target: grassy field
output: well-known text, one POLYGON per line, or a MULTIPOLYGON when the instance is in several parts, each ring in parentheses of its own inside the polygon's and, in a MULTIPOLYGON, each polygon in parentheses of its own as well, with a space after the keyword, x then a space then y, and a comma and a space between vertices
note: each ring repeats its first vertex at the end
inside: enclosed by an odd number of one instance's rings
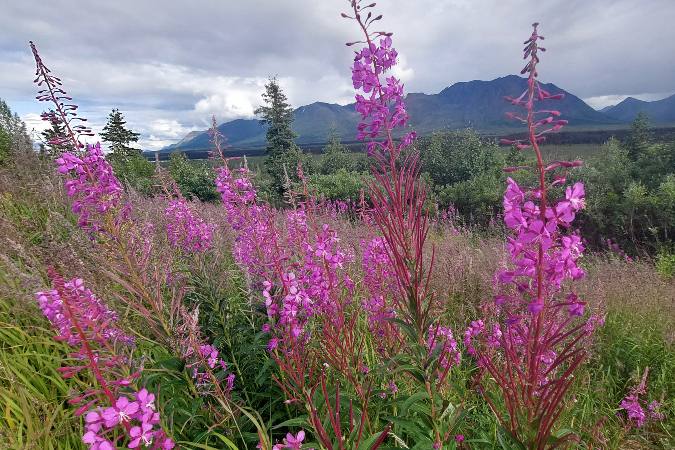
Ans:
MULTIPOLYGON (((54 265, 67 276, 78 276, 120 311, 125 329, 136 335, 140 345, 134 360, 146 368, 145 386, 156 388, 159 396, 157 404, 165 425, 182 448, 254 448, 257 440, 255 418, 236 413, 234 421, 222 418, 217 407, 190 387, 188 371, 172 357, 168 348, 151 337, 142 317, 125 308, 121 300, 126 286, 103 269, 105 257, 75 222, 60 182, 49 163, 28 155, 13 167, 0 169, 0 224, 2 228, 0 258, 0 449, 82 449, 83 419, 75 417, 67 399, 93 382, 85 375, 63 380, 57 368, 73 363, 66 345, 52 340, 53 332, 38 310, 33 293, 47 287, 46 266, 54 265)), ((628 262, 612 254, 590 254, 583 260, 588 276, 578 290, 593 309, 606 315, 605 324, 596 335, 588 363, 580 370, 568 401, 568 412, 560 419, 560 429, 571 428, 582 438, 578 448, 673 448, 675 444, 675 280, 662 277, 649 259, 628 262), (666 418, 637 430, 628 426, 618 404, 649 367, 648 397, 662 402, 666 418)), ((252 289, 231 255, 232 237, 219 204, 193 204, 201 216, 218 227, 212 252, 183 260, 182 265, 188 291, 184 304, 198 306, 202 335, 218 347, 237 372, 236 397, 239 404, 257 413, 274 440, 280 440, 287 431, 307 423, 301 407, 282 403, 284 397, 274 381, 278 373, 258 329, 265 320, 259 290, 252 289)), ((458 335, 478 315, 482 303, 492 292, 493 274, 504 258, 503 235, 498 231, 487 233, 440 224, 431 236, 438 260, 430 283, 444 306, 443 315, 458 335)), ((469 388, 476 368, 468 357, 452 375, 452 383, 464 396, 464 413, 455 433, 465 435, 468 448, 505 449, 497 422, 480 396, 469 388)), ((149 199, 131 194, 128 198, 136 215, 155 225, 159 253, 172 252, 162 234, 166 199, 149 199)), ((370 232, 365 226, 337 216, 324 218, 336 228, 344 244, 358 257, 362 251, 361 239, 370 232)), ((584 156, 600 150, 593 146, 556 146, 547 150, 550 157, 584 156)), ((391 447, 406 448, 392 438, 391 447)), ((353 267, 355 280, 361 268, 353 267)))

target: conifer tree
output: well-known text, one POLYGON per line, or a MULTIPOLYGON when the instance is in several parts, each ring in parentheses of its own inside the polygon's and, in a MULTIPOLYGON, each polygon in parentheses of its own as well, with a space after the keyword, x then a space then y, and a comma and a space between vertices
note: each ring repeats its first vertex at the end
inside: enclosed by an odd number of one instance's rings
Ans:
POLYGON ((62 123, 57 121, 51 121, 51 128, 44 130, 41 134, 44 144, 44 149, 51 157, 55 158, 59 156, 63 153, 70 150, 69 140, 66 137, 65 129, 62 123))
POLYGON ((138 141, 140 134, 128 129, 122 113, 117 109, 113 109, 109 115, 108 120, 101 134, 102 139, 109 144, 109 147, 113 154, 122 156, 126 156, 134 153, 138 153, 138 150, 131 147, 129 145, 138 141))
POLYGON ((651 135, 649 117, 643 112, 639 112, 631 125, 631 131, 625 144, 631 159, 635 161, 644 153, 651 143, 651 135))
POLYGON ((261 123, 267 126, 266 138, 267 142, 266 151, 268 157, 265 162, 266 169, 273 179, 273 184, 278 193, 282 193, 285 179, 284 166, 289 175, 295 174, 297 165, 302 159, 302 152, 295 142, 296 134, 292 131, 293 115, 293 110, 279 84, 276 78, 270 78, 265 87, 265 92, 261 95, 265 104, 255 110, 255 114, 261 118, 261 123))
POLYGON ((25 124, 16 113, 13 113, 6 102, 0 99, 0 130, 2 130, 2 151, 8 155, 10 152, 27 151, 32 149, 32 142, 27 132, 25 124))
POLYGON ((110 161, 117 176, 123 181, 137 190, 143 193, 149 193, 152 188, 151 178, 154 172, 153 165, 142 154, 141 150, 130 147, 130 144, 138 141, 140 134, 128 129, 122 113, 117 109, 113 109, 109 115, 108 120, 101 135, 104 141, 108 143, 111 153, 107 157, 110 161))

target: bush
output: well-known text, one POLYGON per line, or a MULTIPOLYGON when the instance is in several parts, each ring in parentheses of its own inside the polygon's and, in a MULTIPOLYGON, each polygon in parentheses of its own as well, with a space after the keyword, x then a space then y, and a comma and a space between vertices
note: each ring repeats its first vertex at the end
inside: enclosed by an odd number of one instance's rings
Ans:
POLYGON ((445 186, 469 180, 476 177, 489 175, 499 179, 504 163, 503 152, 494 141, 481 137, 475 130, 467 129, 458 131, 446 132, 438 132, 427 138, 421 138, 418 145, 420 152, 422 172, 428 173, 435 186, 445 186))
POLYGON ((320 174, 312 175, 309 179, 309 185, 311 190, 315 192, 317 196, 331 200, 347 200, 358 201, 362 191, 367 191, 368 181, 373 178, 364 173, 354 172, 350 172, 345 169, 339 169, 331 174, 320 174))
POLYGON ((176 182, 182 194, 188 198, 196 197, 202 201, 212 201, 218 198, 214 185, 215 171, 204 162, 191 161, 182 153, 173 153, 170 158, 169 167, 169 171, 172 177, 176 182))
POLYGON ((671 278, 675 277, 675 253, 670 252, 666 250, 661 250, 657 255, 655 264, 657 272, 661 275, 666 278, 671 278))
POLYGON ((675 226, 675 176, 673 172, 675 165, 675 145, 645 144, 632 150, 612 138, 595 157, 590 159, 580 173, 580 178, 586 183, 588 203, 582 219, 582 225, 591 244, 602 246, 606 239, 610 238, 624 248, 634 253, 640 251, 654 252, 663 244, 670 245, 673 241, 673 230, 675 226))
POLYGON ((155 170, 153 164, 144 157, 138 151, 133 151, 128 153, 122 154, 114 152, 107 157, 120 181, 130 186, 137 191, 148 196, 153 190, 153 182, 152 178, 155 170))

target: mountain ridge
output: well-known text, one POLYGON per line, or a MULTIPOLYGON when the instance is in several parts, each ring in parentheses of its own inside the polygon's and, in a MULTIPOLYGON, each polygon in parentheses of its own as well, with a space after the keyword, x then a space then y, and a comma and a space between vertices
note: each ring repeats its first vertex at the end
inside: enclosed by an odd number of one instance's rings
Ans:
MULTIPOLYGON (((408 129, 414 129, 420 134, 428 134, 434 131, 471 127, 481 132, 511 132, 522 127, 517 123, 506 119, 505 113, 514 110, 514 106, 503 100, 504 96, 519 95, 527 86, 527 80, 517 75, 509 75, 488 81, 478 80, 457 82, 435 94, 411 93, 406 96, 406 107, 410 116, 408 129)), ((324 102, 314 102, 295 108, 293 129, 298 135, 297 142, 302 145, 324 143, 330 130, 334 130, 347 141, 352 141, 360 117, 354 108, 354 103, 343 105, 324 102)), ((565 97, 561 101, 547 100, 542 103, 541 108, 561 110, 562 118, 570 121, 571 126, 618 126, 632 121, 623 118, 626 114, 609 115, 626 101, 600 111, 593 109, 577 96, 551 83, 542 83, 543 88, 553 93, 564 93, 565 97)), ((236 119, 218 125, 218 130, 227 138, 228 144, 236 148, 262 148, 265 144, 265 127, 256 119, 236 119)), ((210 136, 207 131, 163 148, 160 152, 203 150, 210 147, 210 136)), ((675 123, 675 103, 674 99, 672 123, 675 123)))
POLYGON ((657 124, 662 124, 675 122, 675 94, 663 99, 652 101, 646 101, 637 99, 633 97, 628 97, 621 102, 605 110, 604 114, 621 121, 630 122, 641 112, 647 114, 651 122, 657 124))

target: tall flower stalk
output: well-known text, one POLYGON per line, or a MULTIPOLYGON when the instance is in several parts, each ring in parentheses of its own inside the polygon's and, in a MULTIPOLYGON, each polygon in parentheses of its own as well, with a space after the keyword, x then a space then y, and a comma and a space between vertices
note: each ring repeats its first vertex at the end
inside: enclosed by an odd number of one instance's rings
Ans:
POLYGON ((388 341, 391 351, 399 347, 402 351, 389 361, 394 366, 404 367, 413 382, 420 383, 428 397, 426 414, 431 425, 430 443, 436 449, 452 441, 452 431, 458 416, 443 413, 448 400, 444 393, 451 368, 459 364, 460 354, 451 330, 433 318, 438 308, 429 284, 434 265, 434 249, 428 246, 429 218, 424 206, 426 199, 426 189, 420 181, 419 153, 414 146, 416 132, 405 129, 409 117, 406 110, 403 85, 399 79, 387 74, 397 63, 398 52, 392 46, 392 33, 373 30, 373 26, 383 17, 374 12, 375 3, 351 0, 351 12, 341 14, 345 18, 354 20, 362 33, 362 39, 346 44, 350 47, 359 43, 363 47, 355 52, 352 68, 352 79, 356 94, 356 109, 362 118, 357 129, 357 139, 366 142, 368 152, 375 162, 371 170, 375 180, 369 187, 373 206, 372 217, 383 238, 378 244, 388 258, 388 273, 368 274, 368 287, 372 296, 366 307, 370 314, 370 326, 382 337, 381 344, 388 341), (396 291, 391 295, 382 295, 382 282, 387 283, 381 276, 393 278, 396 291))
MULTIPOLYGON (((559 118, 560 113, 548 107, 550 101, 562 98, 562 94, 550 94, 537 81, 539 56, 545 49, 539 46, 541 36, 535 22, 532 34, 525 42, 524 56, 527 62, 521 73, 528 75, 526 89, 517 97, 506 97, 507 102, 522 109, 506 115, 527 125, 527 138, 522 140, 501 140, 505 144, 514 145, 520 150, 532 149, 536 159, 535 172, 539 183, 531 189, 524 189, 509 177, 503 202, 505 224, 511 232, 507 244, 511 265, 497 274, 498 292, 485 320, 474 321, 465 333, 465 345, 476 358, 484 376, 479 380, 482 392, 505 430, 517 441, 529 449, 553 448, 576 437, 570 433, 558 439, 551 438, 556 422, 565 408, 565 396, 574 380, 574 373, 587 356, 587 342, 594 328, 602 322, 602 318, 594 315, 584 320, 585 302, 568 286, 585 275, 578 263, 584 248, 580 236, 571 230, 576 213, 584 207, 584 187, 582 183, 565 186, 567 169, 581 165, 581 161, 556 161, 545 164, 540 147, 548 133, 557 131, 568 122, 559 118), (565 187, 564 197, 556 201, 551 200, 553 189, 565 187), (492 395, 495 383, 501 395, 501 401, 492 395)), ((506 168, 509 173, 523 168, 506 168)))
POLYGON ((51 102, 53 108, 48 112, 42 114, 42 119, 61 126, 65 129, 66 136, 55 136, 48 144, 55 146, 68 147, 75 151, 85 147, 80 138, 94 135, 90 128, 83 124, 88 120, 77 115, 78 104, 69 103, 72 99, 63 88, 61 79, 52 74, 43 62, 34 43, 31 40, 30 45, 36 63, 35 82, 40 89, 36 98, 41 102, 51 102))
POLYGON ((98 385, 70 399, 68 403, 80 405, 74 415, 85 416, 86 432, 81 439, 93 450, 111 450, 124 442, 130 448, 137 448, 142 444, 149 448, 170 450, 176 445, 159 426, 160 418, 154 407, 155 396, 144 389, 131 389, 139 374, 128 367, 129 357, 122 349, 133 347, 134 340, 117 327, 117 315, 111 310, 86 287, 81 279, 74 279, 67 282, 51 267, 48 272, 54 287, 51 291, 37 292, 36 297, 43 312, 57 332, 55 339, 66 342, 77 350, 72 355, 76 360, 83 361, 81 365, 62 367, 60 371, 67 378, 89 371, 98 385))
POLYGON ((353 87, 361 92, 356 94, 356 109, 362 119, 358 126, 357 139, 367 141, 368 153, 376 160, 372 170, 375 182, 370 185, 374 219, 383 236, 400 294, 394 298, 395 305, 403 320, 414 329, 418 343, 423 344, 425 334, 430 324, 429 314, 433 303, 428 283, 433 264, 433 255, 428 263, 425 245, 428 233, 428 217, 423 207, 426 197, 426 191, 419 181, 419 155, 416 150, 406 151, 412 144, 416 135, 415 131, 406 132, 398 142, 394 138, 394 132, 407 126, 408 116, 405 108, 403 85, 396 77, 384 75, 397 63, 398 52, 392 47, 391 33, 372 30, 372 25, 383 17, 372 13, 374 3, 363 6, 361 1, 350 1, 352 12, 342 16, 355 20, 363 34, 363 39, 346 45, 364 44, 363 48, 356 52, 352 69, 353 87))
MULTIPOLYGON (((72 200, 72 211, 79 217, 78 224, 89 233, 107 267, 104 271, 111 281, 121 287, 124 293, 116 297, 132 311, 143 319, 146 329, 144 336, 156 340, 186 362, 200 393, 208 393, 215 399, 225 412, 220 419, 224 422, 236 417, 230 394, 234 386, 234 375, 226 372, 227 366, 213 346, 201 336, 193 313, 188 311, 182 302, 188 289, 187 282, 174 252, 162 250, 154 241, 154 226, 133 216, 131 205, 125 199, 123 188, 98 145, 87 145, 85 151, 79 150, 84 146, 78 139, 85 134, 84 128, 74 125, 67 134, 68 144, 73 151, 63 153, 56 161, 60 173, 65 177, 64 184, 68 195, 72 200)), ((169 210, 174 221, 169 231, 169 238, 175 237, 175 243, 186 251, 203 251, 210 246, 212 227, 184 210, 177 211, 182 205, 169 210)), ((74 121, 76 105, 63 105, 65 93, 59 78, 52 75, 42 61, 35 46, 31 44, 37 66, 38 78, 34 81, 40 86, 48 86, 40 91, 39 100, 52 102, 65 126, 74 121)))

